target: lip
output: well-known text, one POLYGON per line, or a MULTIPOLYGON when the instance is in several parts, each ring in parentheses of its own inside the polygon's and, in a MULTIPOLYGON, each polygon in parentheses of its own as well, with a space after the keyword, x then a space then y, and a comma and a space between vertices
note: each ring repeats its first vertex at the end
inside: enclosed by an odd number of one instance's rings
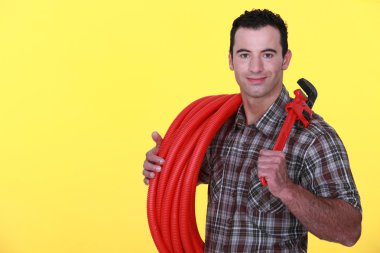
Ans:
POLYGON ((266 78, 267 77, 247 77, 247 80, 252 84, 260 84, 264 82, 266 78))

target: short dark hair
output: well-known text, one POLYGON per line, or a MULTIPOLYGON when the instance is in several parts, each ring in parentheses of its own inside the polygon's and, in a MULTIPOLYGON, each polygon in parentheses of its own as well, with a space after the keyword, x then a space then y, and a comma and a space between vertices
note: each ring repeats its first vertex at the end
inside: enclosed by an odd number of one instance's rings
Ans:
POLYGON ((282 54, 284 57, 288 49, 288 44, 287 37, 288 35, 287 30, 287 26, 284 21, 279 14, 276 14, 266 9, 254 9, 250 11, 245 11, 244 13, 234 20, 230 34, 230 50, 231 56, 233 53, 233 48, 235 40, 235 36, 236 32, 240 27, 247 28, 258 29, 268 25, 273 27, 279 30, 280 34, 280 41, 282 48, 282 54))

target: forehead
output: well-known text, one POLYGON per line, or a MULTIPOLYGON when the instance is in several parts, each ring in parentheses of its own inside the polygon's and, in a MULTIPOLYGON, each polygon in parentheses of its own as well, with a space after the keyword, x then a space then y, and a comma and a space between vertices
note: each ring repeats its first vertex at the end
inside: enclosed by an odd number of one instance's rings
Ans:
POLYGON ((244 28, 242 27, 237 30, 235 36, 234 51, 238 50, 242 48, 253 50, 261 50, 266 48, 281 49, 281 45, 280 34, 279 30, 271 26, 267 26, 260 28, 256 29, 248 28, 244 28))

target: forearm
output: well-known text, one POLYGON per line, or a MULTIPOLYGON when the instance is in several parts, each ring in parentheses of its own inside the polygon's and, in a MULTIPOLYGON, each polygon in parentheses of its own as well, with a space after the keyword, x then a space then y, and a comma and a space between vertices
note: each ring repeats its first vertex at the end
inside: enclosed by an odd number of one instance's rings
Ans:
POLYGON ((361 233, 361 216, 360 212, 350 205, 342 200, 336 199, 330 199, 318 197, 302 187, 295 184, 290 184, 289 187, 284 188, 279 197, 292 213, 307 229, 309 231, 319 238, 326 240, 340 243, 347 246, 353 246, 359 238, 361 233))

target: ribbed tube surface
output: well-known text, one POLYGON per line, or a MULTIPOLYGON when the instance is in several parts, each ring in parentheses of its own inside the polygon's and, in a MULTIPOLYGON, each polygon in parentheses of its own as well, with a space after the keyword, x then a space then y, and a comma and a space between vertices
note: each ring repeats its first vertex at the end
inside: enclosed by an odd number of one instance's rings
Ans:
POLYGON ((188 106, 178 115, 169 128, 161 144, 158 155, 166 160, 160 173, 157 173, 154 179, 150 180, 147 204, 147 212, 150 231, 157 248, 160 253, 176 253, 187 252, 185 253, 203 252, 204 244, 197 228, 195 213, 195 195, 199 172, 201 164, 208 146, 218 130, 226 120, 236 112, 241 103, 241 94, 234 94, 232 95, 221 95, 205 97, 193 102, 188 106))

